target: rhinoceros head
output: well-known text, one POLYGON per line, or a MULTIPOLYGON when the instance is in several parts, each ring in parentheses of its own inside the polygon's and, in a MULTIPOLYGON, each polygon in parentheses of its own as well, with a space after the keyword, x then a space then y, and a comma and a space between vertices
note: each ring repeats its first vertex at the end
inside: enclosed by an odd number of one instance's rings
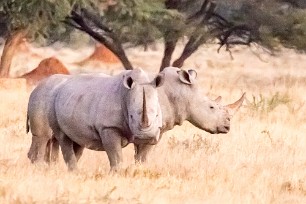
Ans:
POLYGON ((239 100, 232 104, 224 106, 219 103, 220 97, 216 100, 211 100, 205 96, 204 97, 196 80, 197 74, 195 70, 190 70, 186 71, 173 67, 168 67, 163 70, 166 79, 163 88, 166 89, 173 100, 173 105, 177 107, 178 113, 182 118, 187 120, 197 127, 213 134, 220 133, 227 133, 230 128, 230 120, 233 115, 239 108, 241 106, 244 99, 244 94, 239 100))
POLYGON ((153 81, 149 79, 148 75, 143 71, 136 68, 123 78, 123 85, 127 90, 125 100, 127 111, 126 119, 128 122, 129 127, 133 135, 134 143, 144 143, 155 144, 159 140, 160 130, 162 126, 162 119, 161 108, 159 103, 157 91, 157 87, 160 87, 163 83, 164 78, 163 74, 159 74, 153 81))

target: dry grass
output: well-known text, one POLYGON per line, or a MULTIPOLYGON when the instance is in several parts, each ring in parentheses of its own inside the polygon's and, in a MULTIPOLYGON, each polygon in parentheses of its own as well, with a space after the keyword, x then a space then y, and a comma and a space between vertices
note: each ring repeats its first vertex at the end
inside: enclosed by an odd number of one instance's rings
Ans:
MULTIPOLYGON (((306 108, 305 104, 306 72, 306 56, 286 50, 277 57, 270 57, 261 52, 261 56, 266 62, 262 61, 248 50, 234 51, 235 60, 231 60, 227 53, 216 54, 216 47, 204 47, 186 62, 186 68, 195 68, 198 72, 198 79, 203 88, 203 93, 213 98, 219 95, 223 96, 224 103, 228 103, 238 98, 242 92, 246 90, 248 100, 233 120, 230 133, 225 135, 211 135, 200 130, 187 123, 168 132, 151 153, 149 162, 141 166, 133 165, 133 149, 131 145, 124 149, 124 168, 119 175, 108 175, 109 165, 105 152, 97 152, 86 150, 79 163, 80 171, 69 174, 62 158, 58 164, 50 167, 32 165, 26 156, 31 142, 31 136, 25 134, 25 118, 28 95, 23 86, 0 89, 0 141, 1 145, 0 154, 0 203, 306 203, 306 108)), ((162 50, 144 53, 137 49, 129 50, 129 55, 137 65, 151 71, 158 70, 162 50)), ((76 72, 89 70, 113 73, 119 67, 104 65, 100 68, 80 68, 70 63, 79 58, 81 54, 64 49, 52 53, 76 72)), ((17 56, 12 75, 17 75, 22 69, 18 65, 22 64, 17 56)), ((29 60, 24 68, 37 66, 29 60)))

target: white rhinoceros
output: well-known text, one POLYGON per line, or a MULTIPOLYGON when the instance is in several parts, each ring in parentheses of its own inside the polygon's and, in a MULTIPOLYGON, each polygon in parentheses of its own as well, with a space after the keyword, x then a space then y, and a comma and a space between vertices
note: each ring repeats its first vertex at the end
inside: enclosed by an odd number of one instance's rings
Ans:
MULTIPOLYGON (((241 98, 234 103, 226 106, 219 104, 218 100, 211 100, 205 96, 203 96, 196 79, 197 75, 196 71, 191 69, 187 71, 174 67, 166 67, 161 73, 166 78, 162 88, 158 89, 159 101, 162 111, 163 119, 163 123, 161 131, 160 138, 164 132, 173 129, 175 125, 181 125, 186 120, 195 126, 203 130, 212 134, 227 133, 230 129, 230 120, 234 114, 240 107, 244 100, 245 94, 242 95, 241 98)), ((137 162, 145 162, 148 153, 153 146, 146 144, 135 144, 135 158, 137 162)))
MULTIPOLYGON (((181 125, 183 121, 187 120, 197 127, 213 134, 222 133, 227 133, 230 128, 230 119, 243 103, 245 94, 243 94, 241 98, 234 103, 226 106, 224 106, 218 103, 220 101, 211 100, 201 94, 200 88, 196 79, 197 75, 195 70, 190 70, 186 71, 173 67, 169 67, 164 69, 161 73, 164 77, 164 81, 163 86, 157 89, 163 117, 162 128, 161 127, 160 139, 164 132, 173 129, 175 125, 181 125)), ((44 134, 40 140, 44 140, 44 145, 35 145, 40 147, 43 146, 44 150, 47 143, 47 150, 45 155, 47 160, 50 158, 55 161, 58 157, 58 145, 56 139, 52 139, 52 135, 48 135, 44 134), (50 148, 52 148, 51 154, 50 152, 50 148)), ((135 159, 142 162, 146 160, 148 153, 153 146, 150 144, 145 144, 138 141, 134 142, 135 146, 135 159)), ((80 158, 83 148, 74 143, 75 152, 78 160, 80 158)), ((29 156, 31 159, 31 155, 37 155, 37 151, 33 151, 29 150, 29 156)), ((42 109, 39 113, 42 115, 46 115, 42 109)), ((65 76, 58 76, 62 79, 57 80, 64 80, 65 76)), ((47 126, 41 126, 41 128, 46 128, 51 131, 47 126)), ((52 81, 50 81, 48 85, 52 86, 52 81)), ((43 87, 49 87, 45 84, 42 84, 43 87)), ((36 143, 33 140, 32 145, 36 143)), ((31 117, 35 117, 34 113, 31 117)))
MULTIPOLYGON (((93 150, 102 151, 106 151, 109 159, 111 168, 115 170, 122 161, 122 148, 130 142, 141 140, 153 144, 159 140, 160 130, 162 123, 162 116, 156 88, 162 85, 163 79, 161 74, 156 77, 153 81, 150 81, 148 75, 142 70, 137 69, 130 71, 125 71, 118 75, 114 76, 98 75, 80 75, 64 78, 60 76, 62 82, 58 87, 53 89, 49 96, 48 107, 45 111, 47 116, 47 122, 43 128, 49 133, 48 137, 50 140, 50 126, 55 137, 59 142, 63 153, 64 159, 70 171, 76 169, 78 157, 82 152, 85 147, 93 150)), ((38 87, 33 92, 30 98, 29 104, 28 115, 30 122, 31 130, 36 128, 37 123, 33 123, 35 116, 33 109, 39 108, 32 105, 39 95, 36 91, 43 89, 38 87)), ((35 159, 35 155, 38 155, 45 151, 37 152, 30 150, 29 157, 35 159)), ((32 131, 33 137, 47 137, 42 135, 37 135, 32 131)), ((31 146, 46 145, 46 138, 43 144, 36 144, 31 146)), ((47 81, 41 85, 46 86, 47 81)))

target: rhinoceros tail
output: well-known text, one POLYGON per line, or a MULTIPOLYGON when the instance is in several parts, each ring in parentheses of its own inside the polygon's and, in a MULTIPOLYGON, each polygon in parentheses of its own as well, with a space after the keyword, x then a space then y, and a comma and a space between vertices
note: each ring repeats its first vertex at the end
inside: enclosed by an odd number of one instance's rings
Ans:
POLYGON ((26 133, 28 133, 30 129, 29 116, 27 113, 26 126, 26 133))

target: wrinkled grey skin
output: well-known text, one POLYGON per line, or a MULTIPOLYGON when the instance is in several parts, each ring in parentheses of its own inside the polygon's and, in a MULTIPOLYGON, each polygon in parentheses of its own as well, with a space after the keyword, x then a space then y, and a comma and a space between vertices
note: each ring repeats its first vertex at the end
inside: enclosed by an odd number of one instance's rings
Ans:
MULTIPOLYGON (((188 121, 197 127, 212 134, 227 133, 230 128, 230 119, 243 103, 245 94, 240 99, 234 103, 226 106, 219 104, 218 101, 211 100, 202 95, 200 88, 196 80, 197 73, 193 70, 185 71, 175 67, 167 67, 161 72, 165 77, 165 81, 162 88, 158 89, 159 100, 162 109, 163 121, 160 137, 161 138, 162 134, 167 131, 172 129, 177 125, 182 125, 183 121, 187 120, 188 121)), ((139 162, 145 162, 149 152, 153 146, 145 144, 135 144, 135 159, 139 162)))
MULTIPOLYGON (((162 127, 160 137, 161 138, 162 134, 167 131, 172 129, 177 125, 181 125, 183 121, 187 120, 199 128, 214 134, 215 133, 226 133, 229 131, 230 119, 239 108, 243 102, 244 98, 244 94, 237 102, 227 106, 222 106, 216 101, 211 100, 201 94, 198 86, 196 82, 196 73, 193 69, 187 72, 174 67, 170 67, 165 69, 160 73, 164 75, 165 81, 162 87, 158 88, 159 101, 160 101, 163 118, 162 127)), ((154 146, 145 144, 135 144, 135 157, 136 161, 143 162, 145 161, 150 150, 154 146)), ((51 152, 52 158, 57 158, 58 152, 58 148, 51 152)), ((78 158, 82 155, 78 154, 78 158)), ((48 143, 49 146, 53 143, 48 143)))
MULTIPOLYGON (((53 103, 49 101, 48 122, 44 129, 51 129, 46 126, 51 126, 55 138, 59 141, 64 157, 70 171, 77 168, 76 163, 84 148, 85 147, 93 150, 106 151, 110 161, 111 169, 116 169, 122 161, 122 152, 121 148, 132 142, 139 140, 147 143, 154 144, 159 140, 160 129, 162 124, 162 117, 158 99, 156 87, 160 86, 163 82, 161 74, 152 81, 150 81, 146 73, 141 70, 135 70, 131 71, 126 71, 119 75, 113 77, 105 76, 81 75, 71 77, 57 89, 53 95, 53 103)), ((44 151, 36 152, 30 149, 29 155, 41 154, 44 151)), ((30 119, 31 130, 37 124, 31 124, 31 114, 28 114, 30 119)), ((50 134, 47 136, 41 136, 50 140, 50 134)))
POLYGON ((53 102, 55 94, 59 87, 65 83, 71 76, 58 74, 49 77, 41 82, 32 92, 29 99, 27 115, 27 134, 31 128, 32 137, 32 141, 30 149, 28 153, 28 157, 34 164, 34 162, 46 160, 46 162, 55 161, 57 160, 58 156, 59 147, 58 142, 52 135, 52 131, 48 119, 48 112, 50 109, 50 107, 53 102), (52 152, 52 155, 49 153, 52 152))

